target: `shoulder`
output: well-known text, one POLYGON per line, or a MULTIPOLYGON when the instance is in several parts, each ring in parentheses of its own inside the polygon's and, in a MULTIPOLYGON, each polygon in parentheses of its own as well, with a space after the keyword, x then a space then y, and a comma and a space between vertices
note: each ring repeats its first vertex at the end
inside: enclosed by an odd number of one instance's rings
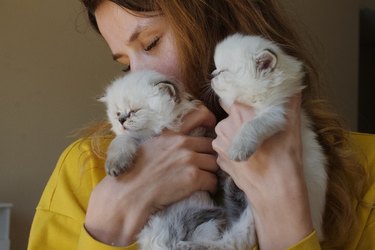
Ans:
POLYGON ((80 167, 82 171, 87 167, 98 167, 98 164, 102 163, 104 159, 108 146, 112 139, 113 138, 107 137, 99 139, 85 138, 78 139, 67 147, 63 152, 60 157, 58 161, 57 166, 66 167, 66 170, 71 171, 77 170, 77 167, 80 167), (74 165, 65 165, 68 163, 74 163, 74 165))
POLYGON ((80 139, 74 142, 65 149, 59 158, 55 169, 53 175, 60 177, 66 176, 69 180, 73 181, 79 177, 79 180, 86 175, 96 169, 103 169, 104 165, 105 153, 112 138, 107 138, 98 139, 86 138, 80 139))
POLYGON ((371 204, 375 204, 375 134, 371 134, 351 132, 352 143, 355 148, 354 148, 358 153, 359 158, 360 162, 364 167, 367 173, 368 183, 368 187, 363 197, 363 201, 371 204))
POLYGON ((91 192, 97 183, 105 176, 104 165, 104 158, 99 156, 95 151, 100 151, 105 152, 111 140, 110 138, 104 138, 94 142, 91 138, 77 140, 66 148, 61 155, 51 176, 45 188, 37 209, 47 210, 51 212, 60 214, 74 218, 83 218, 85 213, 91 192))
POLYGON ((351 132, 350 135, 351 139, 363 150, 364 150, 369 153, 372 153, 374 158, 375 156, 374 148, 375 144, 375 134, 362 133, 356 132, 351 132))
POLYGON ((375 180, 375 134, 370 134, 354 132, 350 132, 350 137, 355 148, 358 151, 359 157, 361 161, 364 165, 366 169, 369 173, 371 178, 375 180))
POLYGON ((361 231, 360 241, 358 237, 358 244, 357 249, 373 249, 375 243, 373 236, 375 232, 375 164, 375 134, 355 133, 351 133, 351 137, 353 144, 355 148, 358 152, 360 161, 363 165, 368 174, 368 185, 361 200, 356 208, 358 216, 359 223, 358 224, 360 233, 361 231))

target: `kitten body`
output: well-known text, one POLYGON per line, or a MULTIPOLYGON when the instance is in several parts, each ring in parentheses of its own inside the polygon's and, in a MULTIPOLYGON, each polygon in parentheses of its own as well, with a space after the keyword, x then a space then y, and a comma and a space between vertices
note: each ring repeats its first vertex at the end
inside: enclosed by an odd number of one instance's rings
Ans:
MULTIPOLYGON (((190 96, 186 94, 164 76, 156 72, 150 71, 140 71, 126 75, 116 80, 107 88, 105 96, 101 100, 107 104, 107 114, 116 136, 109 146, 107 154, 106 167, 107 175, 117 176, 131 168, 136 153, 141 143, 148 138, 158 135, 162 130, 166 128, 178 131, 181 124, 181 117, 196 107, 198 101, 191 101, 190 96)), ((220 238, 222 229, 225 223, 223 208, 215 206, 208 192, 197 192, 188 198, 174 204, 151 216, 150 220, 138 236, 138 242, 141 249, 164 250, 215 249, 205 242, 212 242, 220 238)), ((203 136, 204 130, 199 128, 193 132, 197 136, 203 136)))
MULTIPOLYGON (((258 36, 245 36, 238 33, 228 37, 217 45, 214 58, 216 69, 213 73, 211 84, 213 89, 225 105, 229 106, 237 102, 253 107, 255 114, 254 118, 243 125, 232 141, 228 154, 232 160, 241 161, 248 159, 255 151, 258 145, 271 136, 285 129, 286 123, 286 104, 290 97, 300 92, 304 88, 303 83, 304 74, 302 64, 296 59, 284 53, 275 43, 258 36)), ((313 225, 318 235, 319 239, 323 239, 322 218, 324 212, 327 180, 326 166, 327 161, 322 148, 317 141, 311 121, 302 108, 301 115, 301 132, 303 152, 303 163, 305 180, 307 185, 313 225)), ((225 190, 228 210, 232 211, 236 208, 243 209, 242 213, 237 212, 231 220, 233 232, 227 232, 228 237, 223 239, 223 245, 230 241, 246 242, 248 248, 256 244, 254 225, 251 209, 251 205, 247 200, 243 192, 237 188, 231 178, 227 177, 225 190), (241 239, 240 231, 249 232, 250 238, 245 233, 241 239)))

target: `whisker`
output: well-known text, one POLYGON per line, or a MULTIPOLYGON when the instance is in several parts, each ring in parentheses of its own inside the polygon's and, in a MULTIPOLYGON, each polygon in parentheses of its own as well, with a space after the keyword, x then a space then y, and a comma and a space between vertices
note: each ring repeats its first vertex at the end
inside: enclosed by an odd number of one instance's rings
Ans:
POLYGON ((219 120, 225 118, 227 115, 223 109, 221 107, 219 103, 219 98, 216 94, 212 88, 210 83, 208 83, 204 85, 201 90, 201 99, 204 100, 204 101, 208 108, 216 114, 217 114, 218 121, 219 120))

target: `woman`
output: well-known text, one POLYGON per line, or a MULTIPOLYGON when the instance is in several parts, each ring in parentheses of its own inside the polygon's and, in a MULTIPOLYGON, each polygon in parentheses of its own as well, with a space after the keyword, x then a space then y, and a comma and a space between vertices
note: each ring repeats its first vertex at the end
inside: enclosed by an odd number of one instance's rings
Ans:
POLYGON ((198 190, 216 191, 217 180, 215 174, 219 166, 231 175, 236 183, 245 193, 253 205, 259 249, 284 249, 290 247, 294 249, 319 249, 320 245, 312 225, 302 168, 298 113, 301 104, 316 123, 315 129, 329 159, 329 181, 324 222, 325 239, 321 247, 342 249, 346 247, 355 248, 357 235, 364 235, 365 242, 370 242, 371 231, 359 230, 364 222, 358 220, 354 206, 366 191, 366 171, 354 159, 347 144, 346 132, 341 128, 334 114, 330 113, 319 100, 318 89, 318 75, 296 35, 284 17, 277 0, 239 0, 233 1, 217 0, 213 1, 153 0, 146 1, 118 0, 83 0, 91 22, 108 44, 115 60, 125 65, 125 71, 152 69, 171 76, 183 83, 186 89, 206 104, 185 117, 181 133, 167 131, 143 144, 131 171, 117 178, 105 177, 102 155, 111 138, 107 123, 97 127, 90 138, 78 141, 64 152, 44 192, 35 216, 30 236, 29 249, 48 249, 61 247, 61 249, 111 249, 116 247, 124 249, 136 249, 136 236, 147 222, 150 215, 198 190), (308 87, 290 102, 289 124, 287 130, 268 139, 248 161, 239 163, 230 161, 225 153, 231 139, 243 122, 251 118, 252 109, 236 104, 224 112, 207 89, 210 74, 213 69, 213 51, 217 42, 233 32, 261 35, 276 42, 289 54, 304 62, 306 72, 305 83, 308 87), (207 138, 191 137, 186 134, 198 126, 216 127, 218 137, 213 141, 207 138))

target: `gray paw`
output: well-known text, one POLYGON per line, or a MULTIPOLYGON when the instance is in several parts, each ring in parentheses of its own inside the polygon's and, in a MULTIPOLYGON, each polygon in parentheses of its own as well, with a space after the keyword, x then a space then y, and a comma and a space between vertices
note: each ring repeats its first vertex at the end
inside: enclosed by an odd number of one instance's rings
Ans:
POLYGON ((205 246, 201 245, 197 243, 189 241, 181 241, 177 243, 176 246, 175 250, 203 250, 212 249, 205 246))
POLYGON ((254 153, 256 149, 256 145, 248 145, 241 143, 233 143, 229 149, 229 156, 231 160, 238 161, 244 161, 246 160, 254 153))
POLYGON ((115 157, 108 157, 105 165, 106 173, 111 176, 118 176, 125 172, 129 167, 131 162, 129 159, 125 159, 125 157, 113 158, 115 157))

